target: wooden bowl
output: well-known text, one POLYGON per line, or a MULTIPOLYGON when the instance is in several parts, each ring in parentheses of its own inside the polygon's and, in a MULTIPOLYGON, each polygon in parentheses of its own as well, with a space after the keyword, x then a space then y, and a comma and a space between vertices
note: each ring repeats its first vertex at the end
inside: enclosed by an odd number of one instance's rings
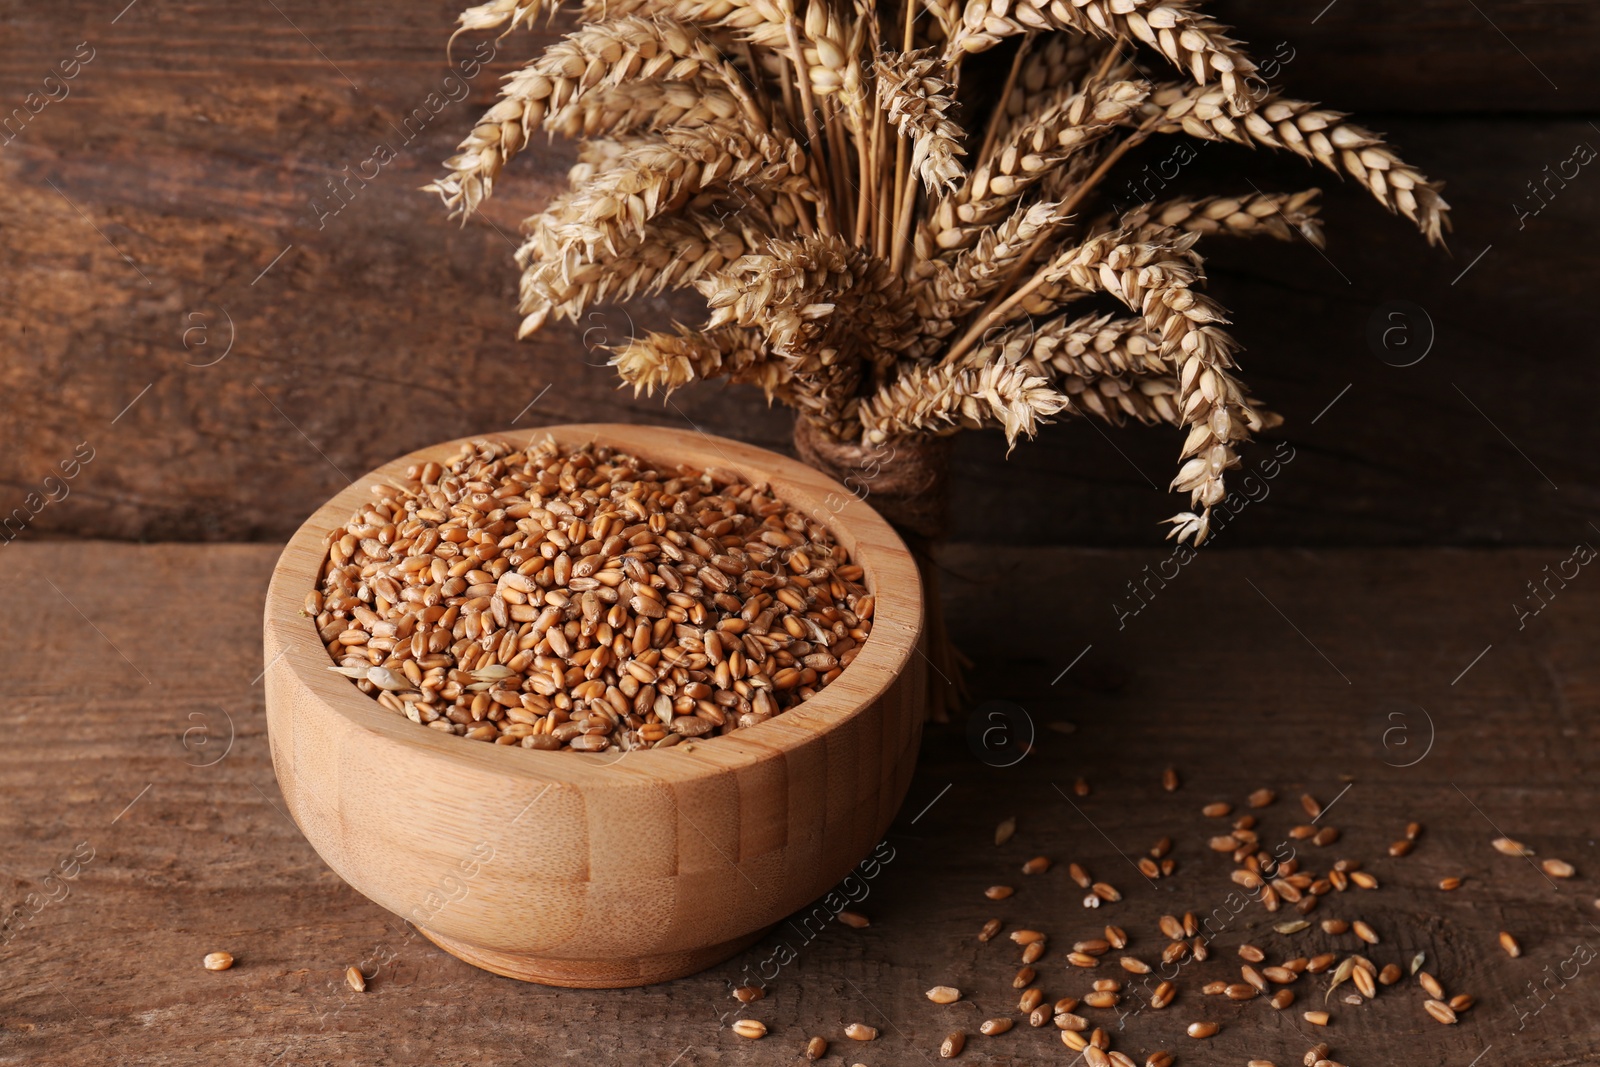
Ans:
MULTIPOLYGON (((759 938, 766 928, 831 889, 880 842, 907 791, 917 754, 925 699, 924 672, 912 663, 923 628, 921 591, 915 562, 890 526, 846 488, 794 460, 730 440, 670 429, 598 424, 540 428, 565 446, 600 441, 657 462, 736 470, 826 524, 861 566, 876 601, 873 631, 850 666, 810 700, 755 727, 658 751, 590 754, 493 745, 428 730, 382 707, 337 673, 302 605, 325 561, 324 535, 369 501, 372 482, 401 479, 407 464, 453 459, 463 441, 429 447, 381 467, 333 497, 295 533, 274 569, 265 607, 266 707, 275 772, 290 813, 320 856, 349 884, 467 963, 513 978, 560 986, 621 988, 678 978, 723 961, 759 938)), ((528 442, 528 430, 486 436, 528 442)))

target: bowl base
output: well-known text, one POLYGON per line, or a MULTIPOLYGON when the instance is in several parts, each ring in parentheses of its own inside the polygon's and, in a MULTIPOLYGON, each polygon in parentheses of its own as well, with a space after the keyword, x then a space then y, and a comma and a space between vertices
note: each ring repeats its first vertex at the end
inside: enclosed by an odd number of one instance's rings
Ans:
POLYGON ((442 935, 418 925, 418 930, 434 944, 466 963, 502 976, 543 985, 574 988, 623 988, 647 985, 688 976, 723 962, 757 941, 769 928, 709 947, 681 952, 611 960, 586 960, 553 958, 507 953, 442 935))

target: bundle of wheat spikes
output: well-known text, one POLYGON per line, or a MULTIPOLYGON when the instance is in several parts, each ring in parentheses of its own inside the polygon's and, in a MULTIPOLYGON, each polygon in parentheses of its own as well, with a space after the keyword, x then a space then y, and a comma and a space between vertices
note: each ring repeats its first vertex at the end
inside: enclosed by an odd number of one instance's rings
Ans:
MULTIPOLYGON (((1121 214, 1097 213, 1092 199, 1123 155, 1159 133, 1284 150, 1353 178, 1437 243, 1448 221, 1439 186, 1405 163, 1379 136, 1316 104, 1285 98, 1263 81, 1238 42, 1189 0, 907 0, 883 5, 837 0, 584 0, 580 26, 516 72, 429 189, 464 218, 489 196, 504 165, 542 129, 584 139, 568 190, 527 221, 520 251, 522 336, 602 302, 670 289, 696 288, 711 309, 705 328, 644 334, 613 352, 622 379, 648 394, 723 375, 798 409, 796 441, 804 457, 837 474, 869 465, 875 504, 902 497, 902 525, 928 530, 926 478, 900 478, 893 467, 928 465, 932 437, 997 424, 1011 442, 1062 412, 1187 428, 1174 488, 1191 499, 1168 535, 1203 542, 1239 442, 1278 419, 1258 406, 1233 374, 1235 349, 1221 308, 1198 289, 1205 277, 1194 245, 1202 234, 1265 235, 1321 245, 1315 190, 1147 202, 1121 214), (1094 296, 1126 306, 1123 316, 1069 308, 1094 296)), ((491 0, 461 14, 459 32, 530 26, 560 0, 491 0)))

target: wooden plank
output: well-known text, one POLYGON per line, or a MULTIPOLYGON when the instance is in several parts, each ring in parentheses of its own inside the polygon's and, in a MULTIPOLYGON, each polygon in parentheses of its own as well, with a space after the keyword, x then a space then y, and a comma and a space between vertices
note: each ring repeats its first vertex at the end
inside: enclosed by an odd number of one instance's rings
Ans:
MULTIPOLYGON (((1217 936, 1211 960, 1185 969, 1174 1007, 1132 1015, 1114 1045, 1133 1054, 1170 1046, 1184 1063, 1294 1062, 1317 1037, 1345 1064, 1416 1062, 1544 1067, 1589 1062, 1600 984, 1574 954, 1600 941, 1594 922, 1599 669, 1591 653, 1600 586, 1563 551, 1201 551, 1132 613, 1125 584, 1162 570, 1165 553, 953 547, 946 553, 948 607, 959 639, 980 665, 972 680, 981 699, 1015 701, 1037 728, 1037 751, 1009 767, 958 727, 935 728, 878 874, 853 888, 874 925, 861 931, 798 916, 730 964, 693 978, 638 990, 567 992, 496 979, 448 957, 333 877, 282 812, 263 735, 259 610, 275 547, 86 544, 10 545, 11 603, 0 624, 7 746, 0 753, 0 839, 8 923, 0 937, 0 1064, 256 1062, 421 1064, 611 1058, 620 1046, 641 1064, 793 1063, 810 1034, 833 1040, 829 1062, 918 1063, 949 1030, 1013 1011, 1016 946, 973 937, 990 915, 1051 932, 1040 981, 1052 998, 1086 992, 1091 977, 1064 964, 1066 945, 1112 921, 1130 931, 1129 952, 1153 959, 1158 915, 1213 909, 1227 900, 1229 864, 1204 845, 1219 824, 1198 815, 1200 805, 1271 785, 1281 799, 1260 813, 1264 843, 1306 820, 1293 798, 1312 792, 1344 835, 1335 847, 1301 848, 1308 868, 1324 870, 1334 857, 1365 859, 1382 888, 1330 895, 1311 917, 1366 918, 1383 938, 1367 952, 1379 964, 1426 952, 1429 972, 1479 1002, 1454 1028, 1427 1020, 1414 985, 1395 986, 1359 1008, 1331 998, 1332 1026, 1315 1032, 1297 1014, 1321 1003, 1325 979, 1301 979, 1293 1011, 1200 996, 1200 981, 1237 975, 1236 945, 1247 938, 1281 955, 1266 912, 1246 909, 1217 936), (767 970, 771 994, 741 1013, 768 1022, 772 1035, 754 1045, 721 1028, 738 1006, 727 985, 767 970), (1578 878, 1558 884, 1488 846, 1500 830, 1578 866, 1578 878), (1069 859, 1122 890, 1124 900, 1087 913, 1066 873, 1069 859), (1127 863, 1165 833, 1175 838, 1176 873, 1149 885, 1127 863), (1548 567, 1574 576, 1520 629, 1512 605, 1548 567), (1410 819, 1427 825, 1413 856, 1378 858, 1410 819), (940 1009, 921 996, 936 982, 962 987, 965 1001, 940 1009), (1196 1018, 1220 1020, 1224 1030, 1203 1046, 1180 1034, 1196 1018), (231 972, 205 972, 200 957, 221 948, 239 958, 231 972), (881 1028, 875 1045, 842 1041, 850 1020, 881 1028), (1017 867, 1035 853, 1057 861, 1047 875, 1021 876, 1017 867), (1501 928, 1517 934, 1525 955, 1512 961, 1494 943, 1501 928), (374 975, 364 995, 341 983, 351 963, 374 975), (993 904, 979 891, 998 882, 1020 887, 1013 899, 993 904), (1018 837, 996 849, 993 827, 1016 814, 1018 837), (1468 879, 1453 895, 1431 888, 1446 873, 1468 879), (1158 784, 1167 764, 1184 779, 1173 795, 1158 784)), ((1001 1038, 970 1037, 963 1062, 1057 1062, 1058 1036, 1021 1026, 1001 1038)), ((1313 930, 1294 936, 1292 952, 1358 946, 1313 930)))
POLYGON ((1236 27, 1271 79, 1314 99, 1326 99, 1342 109, 1376 113, 1414 112, 1461 113, 1534 112, 1575 114, 1593 108, 1597 87, 1591 73, 1595 34, 1600 32, 1600 12, 1579 0, 1513 0, 1509 2, 1458 4, 1448 2, 1384 3, 1379 0, 1311 0, 1291 5, 1262 0, 1220 0, 1209 8, 1218 18, 1236 27))

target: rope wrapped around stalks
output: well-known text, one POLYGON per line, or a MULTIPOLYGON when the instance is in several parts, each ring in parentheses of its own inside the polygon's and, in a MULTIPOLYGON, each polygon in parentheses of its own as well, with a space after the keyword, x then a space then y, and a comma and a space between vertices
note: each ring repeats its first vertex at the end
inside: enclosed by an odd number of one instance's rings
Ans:
MULTIPOLYGON (((1074 416, 1169 425, 1183 433, 1172 489, 1188 496, 1167 536, 1201 544, 1244 441, 1278 422, 1241 383, 1226 311, 1207 296, 1198 240, 1229 235, 1322 244, 1316 189, 1115 201, 1119 163, 1137 147, 1162 136, 1287 152, 1354 182, 1437 244, 1450 224, 1441 186, 1405 162, 1379 134, 1265 83, 1243 44, 1190 0, 578 0, 577 26, 513 73, 430 189, 463 221, 494 191, 507 164, 542 132, 582 139, 569 189, 525 222, 519 250, 521 337, 604 302, 678 289, 700 293, 710 313, 704 326, 642 333, 615 348, 612 361, 623 381, 648 395, 716 377, 753 385, 797 411, 796 447, 805 459, 861 492, 913 541, 928 577, 933 671, 933 692, 950 692, 960 675, 939 623, 931 547, 943 531, 949 435, 965 429, 1001 428, 1010 446, 1051 419, 1074 416)), ((458 33, 527 29, 554 14, 561 0, 489 0, 462 13, 458 33)))
POLYGON ((947 721, 951 711, 966 699, 961 655, 949 638, 939 594, 939 572, 934 550, 947 531, 950 436, 915 435, 873 445, 835 440, 810 420, 802 417, 795 420, 794 445, 801 460, 830 476, 878 510, 900 533, 915 557, 925 592, 924 651, 930 671, 928 715, 935 721, 947 721))

